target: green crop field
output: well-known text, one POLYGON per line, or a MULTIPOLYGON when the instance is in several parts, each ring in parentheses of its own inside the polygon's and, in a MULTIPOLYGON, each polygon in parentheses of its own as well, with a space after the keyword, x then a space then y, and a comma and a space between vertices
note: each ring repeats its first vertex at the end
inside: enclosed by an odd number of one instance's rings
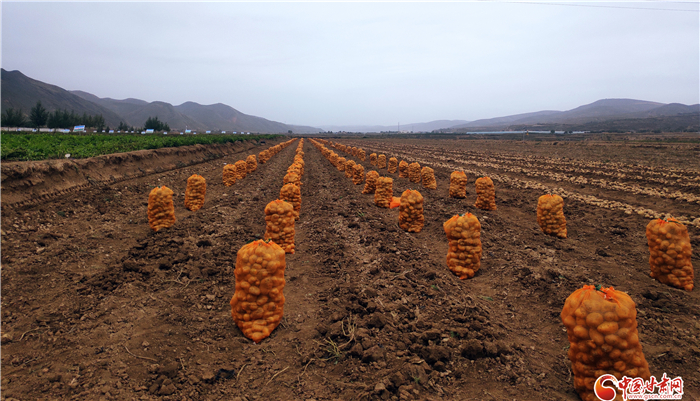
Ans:
POLYGON ((152 149, 200 144, 220 144, 245 140, 273 139, 281 135, 231 135, 219 134, 211 135, 201 134, 197 135, 125 134, 95 134, 77 135, 73 134, 25 133, 3 132, 1 136, 0 149, 0 158, 4 161, 20 161, 64 158, 66 154, 70 154, 72 158, 85 158, 108 154, 147 149, 152 149))

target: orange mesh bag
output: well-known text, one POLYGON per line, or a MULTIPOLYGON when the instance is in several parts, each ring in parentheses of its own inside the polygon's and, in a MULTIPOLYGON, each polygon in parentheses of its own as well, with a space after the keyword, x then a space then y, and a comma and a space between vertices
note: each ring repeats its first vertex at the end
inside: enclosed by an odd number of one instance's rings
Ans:
POLYGON ((287 173, 294 173, 298 175, 300 180, 302 175, 301 172, 302 169, 300 164, 295 162, 287 168, 287 173))
POLYGON ((260 152, 259 151, 258 157, 259 163, 263 164, 267 162, 270 158, 270 154, 269 150, 264 150, 260 152))
POLYGON ((366 159, 366 154, 365 150, 361 149, 359 149, 358 152, 358 158, 362 161, 364 162, 366 159))
POLYGON ((162 228, 167 228, 172 226, 176 220, 174 212, 173 191, 165 186, 154 188, 149 195, 147 212, 149 221, 149 225, 152 230, 158 231, 162 228))
POLYGON ((246 161, 242 160, 238 160, 234 165, 236 173, 236 179, 238 180, 243 179, 246 177, 247 173, 247 168, 246 161))
POLYGON ((301 185, 300 179, 298 175, 294 172, 289 172, 284 176, 283 181, 283 185, 291 183, 300 187, 301 185))
POLYGON ((360 164, 356 164, 354 167, 353 182, 353 184, 358 185, 363 183, 365 179, 364 167, 360 164))
POLYGON ((337 166, 338 171, 344 172, 345 170, 346 159, 343 157, 339 157, 337 162, 337 166))
POLYGON ((387 160, 385 155, 383 154, 381 154, 377 156, 377 168, 381 169, 387 167, 387 160))
POLYGON ((460 216, 454 216, 444 223, 443 226, 448 239, 449 249, 447 255, 447 265, 450 270, 461 279, 468 279, 473 277, 480 267, 480 261, 482 254, 482 245, 480 239, 480 232, 481 226, 477 218, 470 213, 460 216))
POLYGON ((467 175, 462 171, 455 171, 451 174, 450 179, 449 196, 455 198, 466 198, 467 175))
POLYGON ((692 291, 694 287, 694 271, 691 261, 692 251, 687 227, 672 218, 667 221, 660 219, 653 220, 646 226, 646 233, 650 254, 651 277, 665 284, 688 291, 692 291))
POLYGON ((246 159, 246 163, 247 173, 249 174, 253 172, 257 169, 257 161, 255 155, 251 154, 246 159))
POLYGON ((184 204, 186 208, 192 211, 199 210, 204 204, 206 192, 206 180, 201 175, 195 174, 188 177, 184 204))
POLYGON ((304 174, 305 163, 302 156, 296 155, 294 159, 294 164, 298 164, 300 167, 300 176, 303 176, 304 174))
POLYGON ((265 208, 266 231, 264 237, 265 240, 270 240, 284 249, 285 253, 294 254, 295 250, 295 243, 294 239, 295 233, 295 214, 293 204, 278 199, 269 203, 265 208))
POLYGON ((298 220, 299 218, 301 203, 301 198, 300 187, 292 183, 288 183, 281 188, 280 193, 279 199, 289 203, 293 205, 293 209, 295 213, 295 219, 298 220))
POLYGON ((398 161, 395 157, 391 157, 388 162, 388 172, 394 174, 392 173, 396 173, 398 168, 398 161))
POLYGON ((337 153, 333 152, 330 153, 330 157, 329 159, 332 164, 337 167, 339 156, 337 153))
POLYGON ((421 231, 424 225, 423 204, 423 198, 419 191, 409 190, 404 191, 400 199, 399 214, 399 226, 406 231, 417 233, 421 231))
POLYGON ((377 154, 375 153, 371 153, 370 156, 370 164, 377 166, 377 154))
POLYGON ((236 183, 236 170, 234 165, 232 164, 228 164, 223 167, 223 182, 226 187, 230 186, 236 183))
POLYGON ((376 191, 376 182, 379 177, 380 177, 377 171, 372 170, 366 174, 366 177, 365 186, 362 192, 364 194, 374 194, 376 191))
POLYGON ((348 178, 353 178, 354 176, 354 168, 356 164, 353 160, 348 160, 346 161, 345 170, 345 177, 348 178))
POLYGON ((238 251, 236 265, 234 270, 235 280, 235 292, 230 302, 233 320, 246 337, 257 343, 268 337, 279 324, 283 316, 283 308, 285 301, 283 291, 285 284, 284 272, 286 267, 285 254, 284 250, 273 242, 266 242, 262 240, 258 240, 245 245, 238 251))
POLYGON ((476 180, 475 185, 477 197, 474 207, 484 210, 496 210, 495 195, 495 190, 493 182, 489 177, 481 177, 476 180))
MULTIPOLYGON (((609 288, 598 290, 592 285, 587 285, 573 292, 566 300, 561 315, 562 322, 566 327, 570 345, 568 353, 574 375, 574 387, 583 401, 598 401, 594 391, 594 386, 597 378, 605 374, 614 375, 619 381, 622 377, 650 379, 650 372, 642 350, 637 327, 635 303, 626 293, 609 288)), ((621 401, 621 395, 617 395, 621 401)))
POLYGON ((408 178, 408 169, 409 165, 406 161, 402 160, 403 161, 400 161, 398 166, 399 176, 401 178, 408 178))
POLYGON ((409 164, 408 169, 408 177, 410 181, 416 183, 420 183, 421 181, 421 167, 419 163, 418 162, 414 162, 409 164))
POLYGON ((393 194, 393 179, 389 177, 379 177, 376 181, 376 188, 374 197, 375 205, 379 207, 385 208, 389 208, 392 200, 393 194))
POLYGON ((547 194, 540 197, 539 196, 537 208, 537 221, 544 233, 561 238, 567 238, 566 220, 563 211, 564 202, 562 198, 558 195, 547 194))
POLYGON ((428 189, 435 189, 437 188, 436 181, 434 175, 434 170, 431 168, 426 166, 421 169, 421 179, 424 187, 428 189))

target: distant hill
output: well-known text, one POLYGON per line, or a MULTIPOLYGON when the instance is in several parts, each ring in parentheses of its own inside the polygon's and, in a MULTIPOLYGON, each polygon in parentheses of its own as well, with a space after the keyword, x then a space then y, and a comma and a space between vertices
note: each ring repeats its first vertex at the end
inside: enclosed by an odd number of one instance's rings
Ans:
POLYGON ((396 131, 398 127, 402 131, 425 132, 430 132, 444 128, 448 128, 453 126, 467 123, 469 121, 463 120, 437 120, 425 123, 400 124, 400 126, 394 125, 390 126, 382 125, 330 125, 320 126, 326 131, 331 131, 335 132, 339 131, 350 132, 377 132, 396 131))
POLYGON ((1 68, 2 108, 3 114, 8 108, 21 109, 24 114, 28 115, 31 109, 36 105, 37 101, 41 101, 43 107, 50 112, 58 109, 62 110, 73 111, 78 114, 102 115, 107 125, 116 127, 120 121, 120 116, 110 110, 76 95, 57 86, 35 80, 26 76, 19 71, 7 71, 1 68))
POLYGON ((681 124, 681 121, 692 121, 692 116, 686 115, 700 112, 700 108, 697 104, 691 106, 675 103, 668 104, 630 99, 604 99, 566 111, 544 111, 487 119, 476 120, 469 123, 451 127, 445 131, 464 132, 468 131, 493 130, 550 129, 558 129, 562 127, 592 127, 596 129, 605 129, 605 122, 615 121, 614 127, 621 128, 626 120, 634 120, 634 128, 628 129, 641 129, 645 124, 643 120, 657 118, 649 123, 658 129, 659 125, 672 124, 681 124), (666 118, 665 122, 661 124, 662 118, 666 118))
POLYGON ((67 91, 59 87, 29 78, 18 71, 7 71, 2 68, 2 112, 9 108, 21 109, 27 116, 38 100, 49 111, 63 109, 81 114, 102 115, 107 125, 114 127, 123 122, 129 126, 141 127, 149 117, 156 117, 169 125, 171 129, 216 130, 231 132, 285 133, 291 130, 296 133, 318 133, 322 129, 308 126, 289 125, 242 113, 225 104, 203 105, 192 102, 187 102, 177 106, 158 101, 150 102, 131 98, 120 100, 108 98, 100 98, 90 93, 78 90, 67 91))

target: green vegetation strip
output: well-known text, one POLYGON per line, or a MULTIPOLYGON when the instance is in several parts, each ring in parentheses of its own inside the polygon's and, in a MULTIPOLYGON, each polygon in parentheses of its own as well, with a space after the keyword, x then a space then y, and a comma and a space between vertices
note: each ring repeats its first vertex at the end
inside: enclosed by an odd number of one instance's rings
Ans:
POLYGON ((147 149, 155 149, 167 147, 175 147, 199 144, 219 144, 247 140, 261 140, 282 137, 278 135, 226 135, 214 134, 210 135, 202 134, 197 135, 127 134, 89 134, 85 135, 63 134, 48 134, 3 132, 1 137, 0 150, 0 158, 4 161, 19 161, 53 159, 64 158, 67 153, 73 158, 85 158, 108 154, 147 149))

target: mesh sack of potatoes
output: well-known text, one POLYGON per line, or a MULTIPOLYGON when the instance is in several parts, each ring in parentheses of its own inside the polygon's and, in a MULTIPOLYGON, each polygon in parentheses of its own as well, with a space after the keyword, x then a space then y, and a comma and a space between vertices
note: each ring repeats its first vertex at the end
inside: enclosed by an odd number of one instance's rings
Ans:
POLYGON ((399 214, 399 226, 406 231, 417 233, 421 231, 424 225, 423 204, 424 201, 422 196, 419 191, 409 189, 403 192, 400 199, 399 214))
POLYGON ((374 166, 377 166, 377 154, 375 153, 371 153, 370 156, 370 164, 374 166))
POLYGON ((283 181, 283 185, 287 184, 292 183, 300 187, 301 186, 301 182, 299 176, 294 172, 289 172, 284 176, 283 181))
POLYGON ((399 175, 400 178, 408 178, 408 169, 409 165, 406 161, 402 160, 399 163, 398 167, 399 175))
POLYGON ((353 178, 354 176, 354 168, 356 164, 353 160, 347 160, 345 166, 345 177, 348 178, 353 178))
POLYGON ((362 192, 364 194, 374 194, 376 191, 376 182, 377 180, 380 176, 378 172, 373 170, 366 174, 365 180, 365 186, 362 192))
POLYGON ((481 177, 476 180, 475 185, 477 196, 474 207, 484 210, 496 210, 495 195, 495 188, 492 180, 488 177, 481 177))
POLYGON ((408 169, 408 177, 411 182, 417 183, 421 183, 421 167, 419 163, 418 162, 414 162, 409 164, 408 169))
POLYGON ((437 189, 436 180, 434 174, 434 170, 431 168, 426 166, 421 169, 421 178, 423 186, 428 189, 437 189))
POLYGON ((644 356, 638 334, 635 303, 626 293, 609 288, 597 290, 594 285, 587 285, 572 293, 566 300, 560 316, 567 331, 569 343, 568 356, 572 365, 574 387, 583 401, 598 401, 594 391, 594 386, 598 377, 609 374, 619 380, 623 377, 649 379, 650 371, 644 356))
POLYGON ((336 153, 331 151, 329 160, 333 166, 337 167, 338 163, 339 155, 336 153))
POLYGON ((387 168, 389 173, 396 173, 398 168, 398 161, 395 157, 391 157, 388 162, 388 164, 387 168))
POLYGON ((263 164, 267 162, 270 158, 270 154, 269 150, 264 150, 260 152, 259 151, 258 158, 259 163, 263 164))
POLYGON ((253 172, 257 169, 257 160, 255 155, 251 154, 246 159, 246 163, 247 173, 249 174, 253 172))
POLYGON ((236 173, 236 179, 238 180, 243 179, 246 177, 247 173, 247 168, 246 161, 242 160, 238 160, 234 165, 236 173))
POLYGON ((449 196, 455 198, 466 198, 467 176, 463 171, 455 171, 451 174, 450 179, 449 196))
POLYGON ((176 220, 174 212, 173 191, 166 186, 153 188, 149 195, 147 212, 150 228, 155 231, 158 231, 162 228, 167 228, 172 226, 176 220))
POLYGON ((293 183, 287 183, 281 188, 280 193, 279 199, 287 202, 293 205, 293 209, 295 213, 295 219, 299 219, 300 210, 301 204, 301 194, 300 187, 293 183))
POLYGON ((230 302, 232 318, 245 337, 257 343, 268 337, 281 321, 285 299, 283 292, 285 284, 284 272, 286 267, 285 254, 284 250, 277 243, 258 240, 243 246, 238 252, 234 271, 235 281, 235 292, 230 302))
POLYGON ((345 171, 345 167, 347 160, 343 157, 339 157, 337 161, 337 166, 338 171, 344 172, 345 171))
POLYGON ((385 208, 389 208, 392 200, 393 194, 393 179, 389 177, 379 177, 376 181, 376 188, 374 197, 375 205, 379 207, 385 208))
POLYGON ((366 154, 365 150, 361 149, 359 149, 358 152, 358 157, 361 161, 365 161, 366 159, 366 154))
POLYGON ((223 182, 226 187, 230 186, 236 183, 236 170, 234 165, 232 164, 228 164, 223 167, 223 182))
POLYGON ((546 194, 539 197, 537 207, 537 221, 544 233, 549 235, 556 236, 560 238, 567 238, 566 220, 563 211, 564 201, 559 195, 546 194))
POLYGON ((660 219, 653 220, 646 226, 646 233, 650 255, 649 259, 651 271, 650 276, 662 283, 691 292, 694 287, 694 271, 691 261, 692 251, 687 227, 672 217, 667 221, 660 219))
POLYGON ((284 249, 285 253, 293 254, 295 251, 295 214, 293 204, 282 200, 278 199, 269 203, 265 208, 266 231, 264 237, 265 240, 270 240, 274 242, 284 249))
POLYGON ((457 215, 451 218, 442 225, 444 229, 448 239, 447 265, 450 270, 461 279, 468 279, 473 277, 480 267, 480 262, 482 254, 482 245, 480 239, 480 232, 481 226, 477 218, 470 213, 461 216, 457 215))
POLYGON ((353 182, 353 184, 358 185, 363 183, 365 179, 364 167, 360 164, 356 164, 354 167, 353 182))
POLYGON ((295 162, 287 168, 287 173, 294 173, 298 175, 301 180, 302 174, 302 168, 301 164, 295 162))
POLYGON ((381 169, 387 167, 387 160, 385 155, 383 154, 381 154, 377 156, 377 168, 381 169))
POLYGON ((206 192, 206 180, 200 175, 194 174, 188 178, 186 187, 184 204, 186 208, 192 211, 199 210, 204 204, 206 192))

